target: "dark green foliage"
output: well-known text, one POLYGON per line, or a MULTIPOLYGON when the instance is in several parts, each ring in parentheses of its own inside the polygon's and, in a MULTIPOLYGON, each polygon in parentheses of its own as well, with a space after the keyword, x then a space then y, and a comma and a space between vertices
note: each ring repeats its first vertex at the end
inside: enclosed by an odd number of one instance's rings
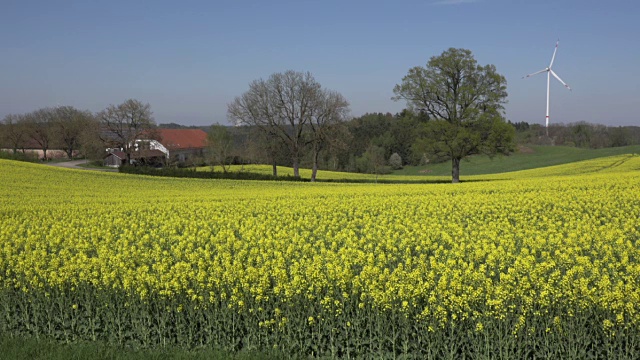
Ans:
POLYGON ((386 174, 391 173, 391 168, 387 164, 384 148, 374 145, 370 145, 363 155, 356 160, 356 167, 359 172, 375 174, 375 175, 386 174))
POLYGON ((510 124, 516 129, 516 139, 519 144, 544 145, 569 146, 596 149, 636 145, 640 144, 640 127, 636 126, 607 126, 583 122, 579 122, 567 124, 553 124, 548 128, 549 136, 546 136, 546 129, 542 126, 538 124, 529 124, 524 122, 510 124))
POLYGON ((74 359, 83 360, 87 359, 96 360, 102 359, 117 360, 195 360, 216 359, 220 360, 281 359, 290 359, 291 357, 273 350, 266 351, 242 351, 233 353, 204 347, 190 350, 177 347, 170 347, 147 349, 139 349, 123 346, 112 345, 102 341, 80 341, 72 343, 63 343, 47 338, 40 338, 20 336, 10 336, 5 334, 0 336, 0 352, 2 358, 16 360, 65 360, 74 359))
POLYGON ((418 165, 422 154, 413 153, 412 146, 419 132, 420 124, 427 119, 423 114, 416 114, 408 110, 404 110, 396 115, 379 113, 366 114, 347 122, 346 127, 350 136, 347 147, 335 153, 334 157, 337 161, 337 165, 331 169, 336 170, 367 172, 358 161, 372 145, 383 149, 383 154, 386 160, 394 153, 398 153, 404 164, 418 165))
POLYGON ((0 159, 15 160, 19 161, 34 162, 39 162, 37 155, 28 153, 23 153, 20 151, 16 152, 15 154, 11 152, 7 151, 0 151, 0 159))
POLYGON ((253 180, 268 180, 291 181, 308 181, 299 177, 285 176, 276 176, 246 172, 228 172, 196 171, 192 168, 174 168, 172 167, 158 168, 142 166, 126 166, 118 168, 120 172, 125 173, 143 175, 185 178, 216 179, 253 180))
MULTIPOLYGON (((30 289, 28 294, 21 289, 1 289, 0 347, 12 358, 64 358, 94 358, 117 359, 140 358, 168 358, 185 359, 238 354, 237 358, 266 355, 275 358, 315 357, 334 358, 476 359, 635 359, 640 350, 640 327, 627 323, 604 330, 601 322, 613 315, 594 304, 585 308, 540 308, 541 315, 521 314, 516 303, 502 320, 482 315, 487 305, 475 304, 471 310, 479 315, 473 319, 449 317, 444 324, 432 317, 420 315, 427 299, 416 298, 408 308, 379 309, 365 303, 356 293, 328 307, 320 299, 310 300, 303 296, 295 296, 285 303, 276 298, 260 302, 261 312, 248 310, 259 305, 248 303, 244 309, 232 308, 226 300, 205 300, 205 304, 192 302, 187 296, 179 295, 169 299, 157 295, 142 301, 137 295, 120 293, 107 289, 96 289, 88 285, 80 285, 73 289, 58 290, 48 289, 49 295, 43 295, 43 289, 30 289), (274 317, 278 319, 287 318, 286 326, 260 326, 261 322, 274 317)), ((340 297, 327 289, 327 295, 340 297)))
POLYGON ((514 128, 506 123, 501 114, 507 96, 506 87, 506 79, 498 73, 493 65, 479 66, 469 50, 451 48, 440 55, 431 58, 426 67, 413 67, 394 89, 394 100, 405 100, 411 108, 427 113, 429 119, 424 125, 423 133, 416 150, 421 150, 428 156, 452 159, 452 182, 459 182, 459 173, 460 161, 470 155, 481 154, 493 155, 498 153, 507 154, 514 150, 514 128))

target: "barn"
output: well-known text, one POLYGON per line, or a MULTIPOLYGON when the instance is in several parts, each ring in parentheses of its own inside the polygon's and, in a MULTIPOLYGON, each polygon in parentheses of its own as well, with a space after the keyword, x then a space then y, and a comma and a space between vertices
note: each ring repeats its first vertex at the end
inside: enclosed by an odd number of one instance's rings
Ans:
POLYGON ((123 151, 113 150, 114 151, 110 151, 107 155, 106 154, 103 160, 103 164, 104 166, 113 167, 120 167, 126 160, 126 155, 123 151))

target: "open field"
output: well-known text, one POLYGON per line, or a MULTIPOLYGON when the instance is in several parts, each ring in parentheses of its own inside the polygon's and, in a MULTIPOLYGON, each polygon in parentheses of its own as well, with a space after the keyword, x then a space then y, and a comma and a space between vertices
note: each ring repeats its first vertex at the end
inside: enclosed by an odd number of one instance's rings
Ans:
MULTIPOLYGON (((461 176, 476 175, 510 172, 558 165, 604 157, 633 153, 640 153, 640 145, 598 149, 587 149, 563 146, 530 146, 522 148, 517 152, 509 156, 497 156, 492 159, 487 156, 473 156, 461 162, 461 176)), ((421 175, 444 176, 451 176, 451 166, 448 162, 414 167, 408 166, 401 170, 395 171, 394 175, 421 175)))
POLYGON ((627 154, 552 167, 508 173, 467 177, 479 181, 456 184, 350 184, 180 179, 82 171, 0 160, 0 332, 24 337, 41 336, 65 342, 96 341, 136 348, 172 346, 187 349, 211 347, 228 351, 274 349, 293 356, 445 358, 634 358, 640 348, 640 155, 627 154))
MULTIPOLYGON (((473 156, 461 162, 461 176, 463 180, 475 179, 472 175, 486 175, 519 171, 572 163, 604 157, 635 153, 640 154, 640 145, 599 149, 586 149, 562 146, 533 146, 527 147, 509 156, 497 156, 492 159, 487 156, 473 156)), ((397 181, 422 181, 426 180, 439 181, 451 180, 451 162, 445 162, 423 166, 408 166, 391 174, 378 176, 378 180, 397 181)), ((341 180, 374 181, 377 177, 372 174, 366 174, 318 170, 318 180, 341 180)), ((268 165, 234 165, 230 167, 230 171, 237 172, 243 171, 268 175, 272 175, 272 167, 268 165)), ((278 166, 278 175, 283 176, 294 176, 292 167, 278 166)), ((311 178, 311 169, 300 169, 300 175, 304 178, 311 178)), ((211 167, 200 167, 197 171, 211 171, 211 167)), ((218 165, 214 170, 222 171, 218 165)))

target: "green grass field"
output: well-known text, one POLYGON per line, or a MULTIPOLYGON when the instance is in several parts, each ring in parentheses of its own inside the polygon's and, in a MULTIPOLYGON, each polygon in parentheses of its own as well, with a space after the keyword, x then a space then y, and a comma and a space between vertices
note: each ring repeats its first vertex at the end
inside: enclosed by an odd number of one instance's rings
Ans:
POLYGON ((0 336, 0 358, 15 360, 66 360, 71 359, 86 360, 136 360, 140 359, 155 360, 195 360, 216 359, 221 360, 280 359, 286 358, 282 354, 252 351, 246 351, 234 354, 224 351, 206 348, 191 350, 186 350, 173 347, 162 349, 134 349, 121 347, 100 342, 81 342, 70 344, 64 344, 46 339, 0 336))
MULTIPOLYGON (((562 146, 531 146, 509 156, 497 156, 492 159, 487 156, 473 156, 461 162, 461 178, 471 175, 478 175, 502 173, 558 165, 603 157, 633 153, 640 154, 640 145, 599 149, 586 149, 562 146)), ((421 166, 407 166, 401 170, 395 171, 392 175, 425 176, 451 176, 451 166, 450 162, 421 166)))
MULTIPOLYGON (((468 176, 506 173, 571 163, 598 158, 626 154, 640 154, 640 145, 600 149, 586 149, 562 146, 535 146, 527 147, 509 156, 497 156, 493 158, 486 156, 473 156, 462 161, 460 171, 462 180, 473 180, 468 176)), ((432 181, 445 181, 451 179, 451 162, 446 162, 422 166, 408 166, 391 174, 378 176, 367 174, 318 170, 317 180, 338 180, 373 181, 377 179, 383 181, 403 181, 410 182, 427 180, 432 181)), ((229 171, 236 172, 241 171, 269 175, 273 174, 271 165, 232 165, 229 171)), ((294 176, 292 167, 278 166, 278 176, 294 176)), ((311 178, 311 169, 300 169, 300 175, 304 178, 311 178)), ((211 171, 211 167, 199 167, 197 171, 211 171)), ((221 171, 220 167, 214 167, 214 171, 221 171)))

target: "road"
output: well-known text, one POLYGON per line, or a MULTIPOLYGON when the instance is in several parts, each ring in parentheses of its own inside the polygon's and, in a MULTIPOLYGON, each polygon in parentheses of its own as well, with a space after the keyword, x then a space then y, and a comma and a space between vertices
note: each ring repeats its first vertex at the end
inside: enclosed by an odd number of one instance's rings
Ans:
POLYGON ((104 168, 100 168, 84 167, 78 166, 89 162, 89 160, 84 159, 82 160, 76 160, 60 162, 56 162, 44 163, 51 166, 83 170, 101 171, 106 172, 118 172, 118 169, 104 168))

